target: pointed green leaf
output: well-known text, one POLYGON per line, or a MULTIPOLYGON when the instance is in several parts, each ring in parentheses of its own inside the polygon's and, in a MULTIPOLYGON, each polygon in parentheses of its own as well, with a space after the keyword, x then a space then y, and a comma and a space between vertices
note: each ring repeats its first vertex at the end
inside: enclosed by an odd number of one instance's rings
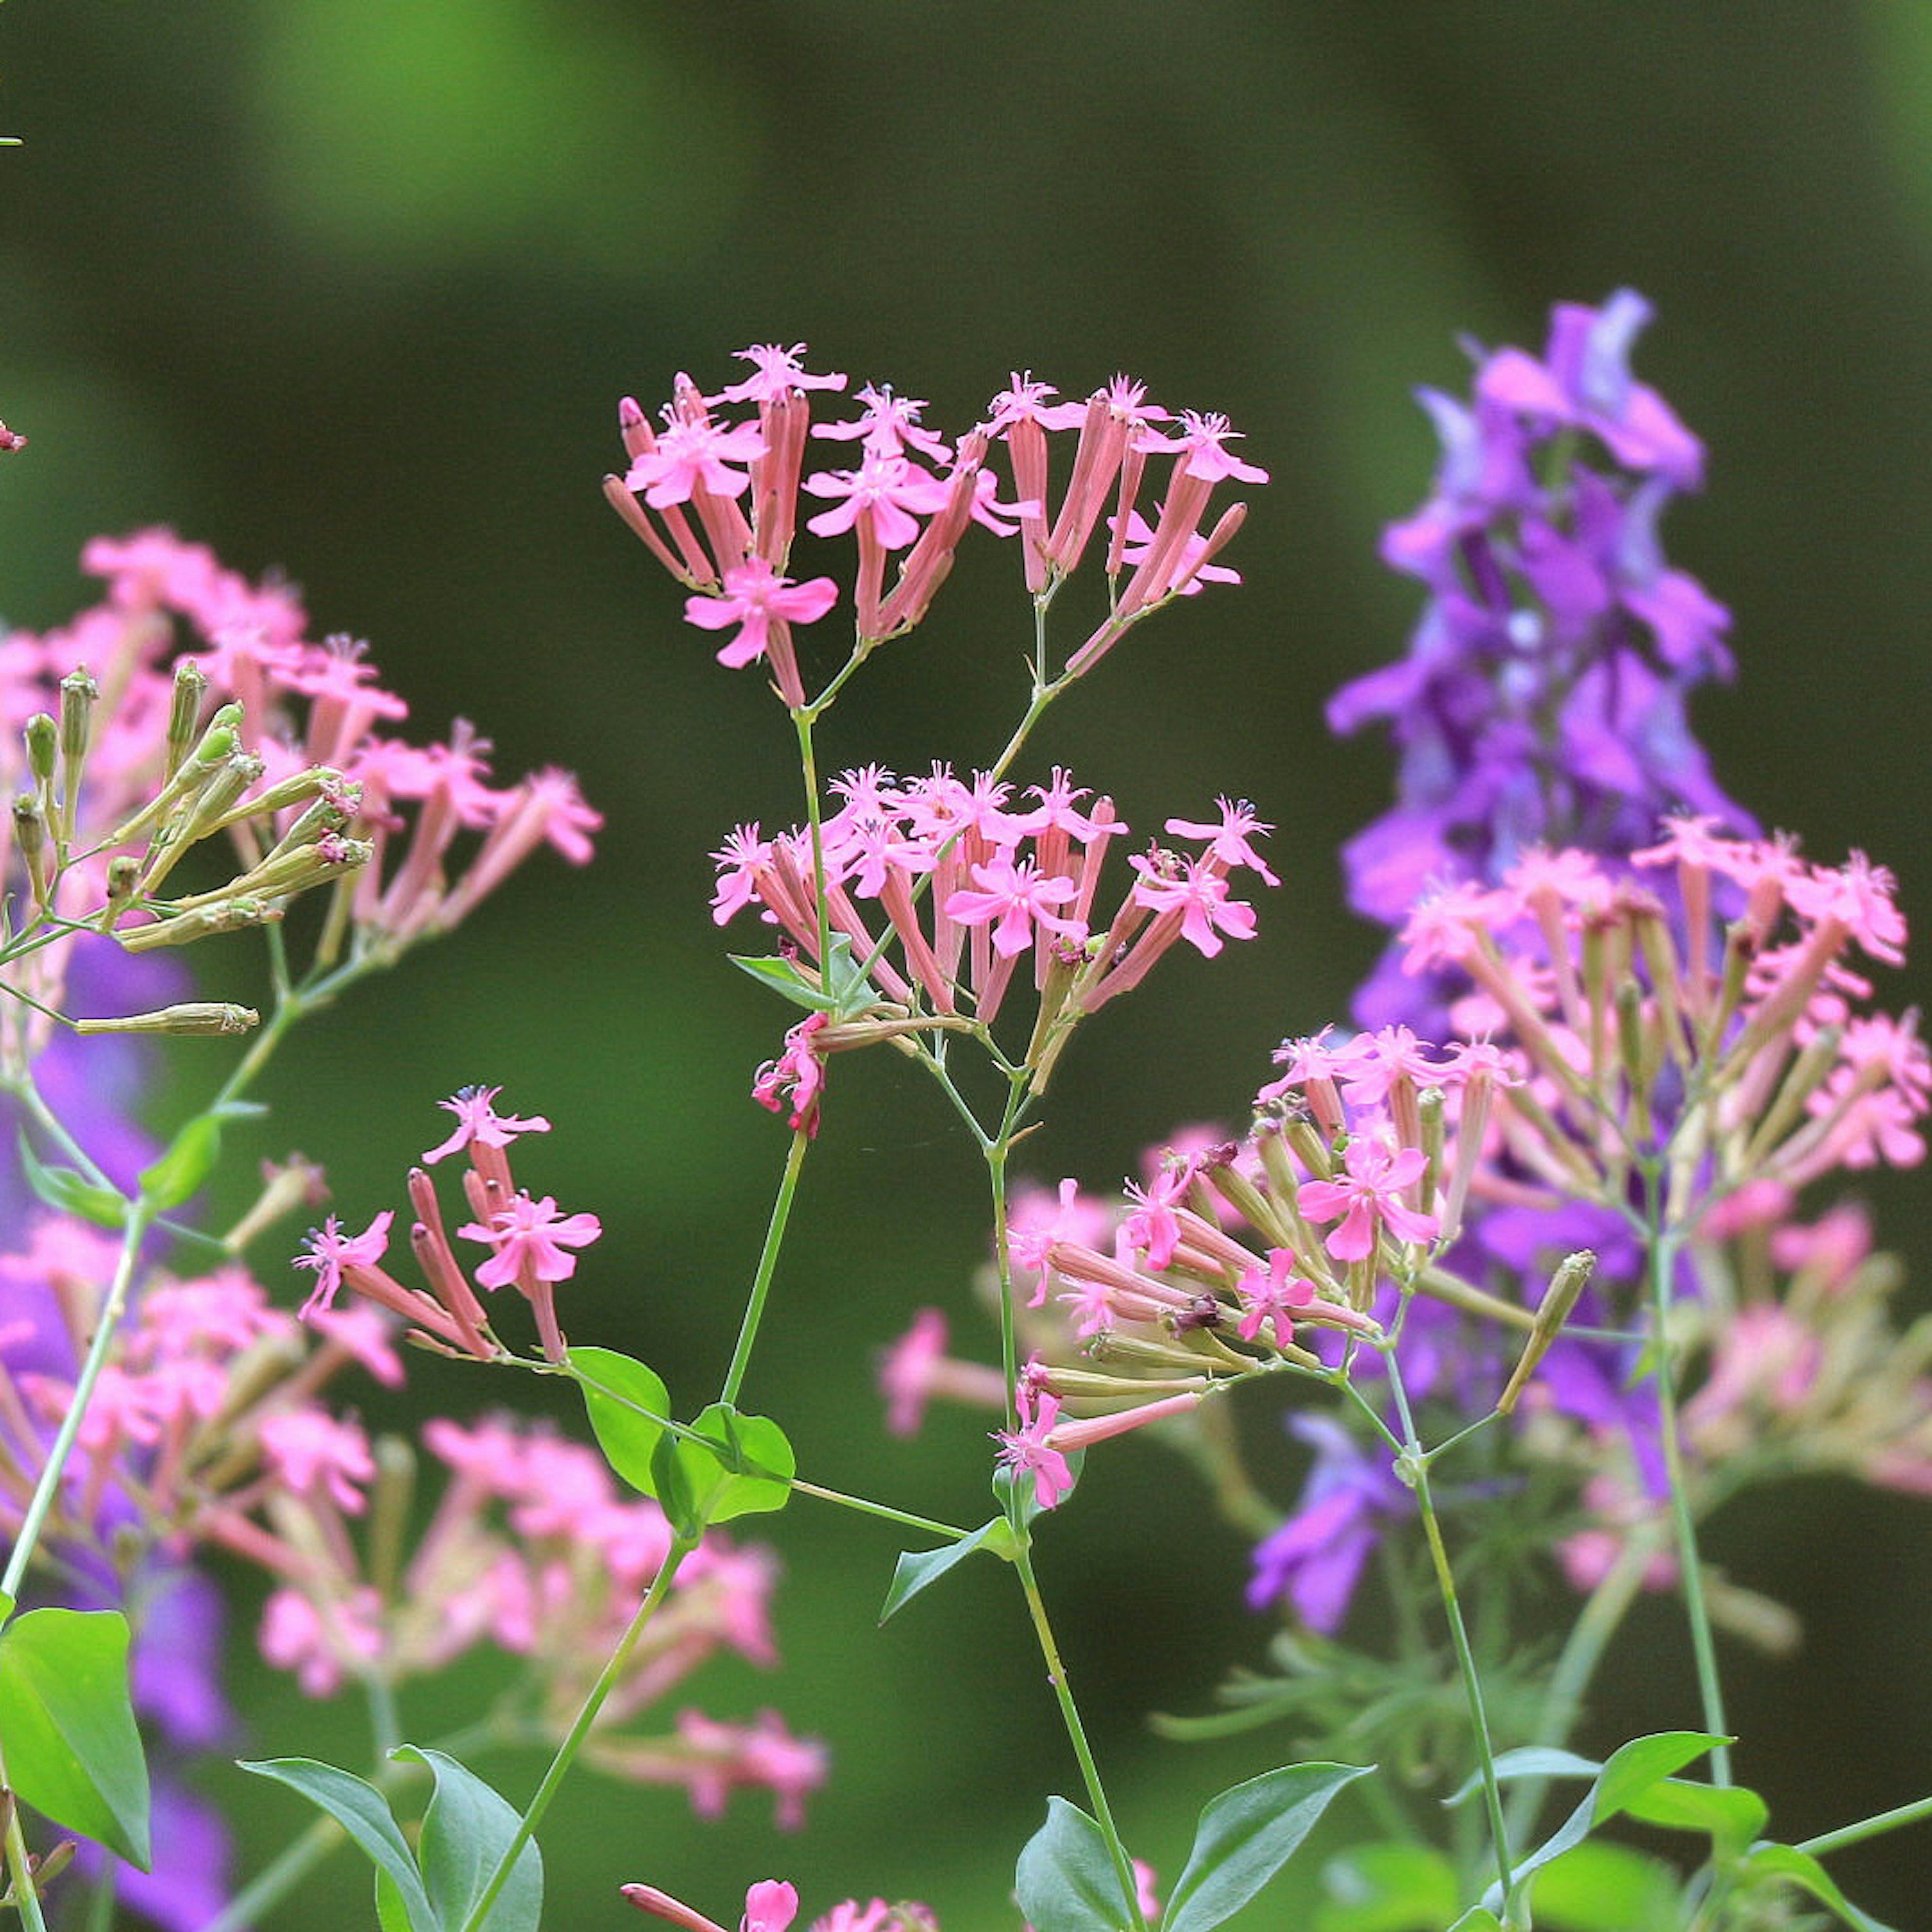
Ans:
POLYGON ((1742 1786, 1720 1787, 1674 1778, 1664 1779, 1640 1794, 1625 1808, 1628 1815, 1641 1822, 1669 1828, 1690 1829, 1708 1833, 1720 1860, 1737 1857, 1760 1834, 1768 1819, 1768 1807, 1762 1796, 1742 1786))
MULTIPOLYGON (((1524 1747, 1498 1754, 1492 1764, 1498 1784, 1529 1778, 1595 1778, 1604 1768, 1600 1762, 1564 1750, 1545 1747, 1524 1747)), ((1480 1771, 1472 1773, 1443 1803, 1450 1808, 1465 1803, 1483 1789, 1483 1776, 1480 1771)))
POLYGON ((616 1351, 585 1346, 567 1350, 567 1363, 577 1377, 591 1426, 608 1463, 622 1480, 648 1497, 657 1494, 652 1457, 664 1435, 664 1420, 669 1414, 668 1396, 662 1379, 646 1365, 616 1351))
POLYGON ((40 1200, 58 1210, 106 1228, 118 1228, 124 1223, 127 1204, 122 1196, 113 1189, 92 1184, 71 1167, 46 1165, 39 1160, 24 1134, 20 1135, 18 1143, 22 1172, 31 1189, 40 1200))
POLYGON ((680 1507, 688 1518, 700 1526, 722 1522, 743 1514, 779 1510, 789 1502, 796 1462, 790 1444, 778 1425, 766 1418, 741 1414, 728 1404, 715 1403, 694 1421, 690 1434, 667 1440, 653 1462, 653 1474, 662 1480, 666 1448, 680 1474, 680 1507))
POLYGON ((812 1010, 831 1012, 839 1004, 837 995, 809 984, 792 961, 781 958, 727 955, 730 963, 794 1004, 812 1010))
POLYGON ((406 1904, 399 1888, 386 1869, 377 1865, 374 1870, 376 1900, 380 1932, 413 1932, 406 1904))
POLYGON ((187 1202, 203 1186, 219 1159, 221 1125, 217 1116, 212 1113, 199 1115, 186 1122, 160 1158, 140 1172, 139 1182, 142 1197, 157 1210, 164 1212, 187 1202))
POLYGON ((1336 1795, 1347 1785, 1367 1774, 1370 1768, 1319 1762, 1279 1768, 1220 1793, 1203 1808, 1186 1865, 1174 1886, 1162 1922, 1162 1932, 1211 1932, 1244 1906, 1276 1875, 1301 1844, 1336 1795))
POLYGON ((9 1780, 20 1798, 59 1826, 95 1840, 145 1871, 150 1864, 148 1782, 142 1745, 130 1704, 128 1672, 128 1627, 120 1613, 49 1608, 28 1612, 0 1633, 0 1733, 9 1780))
POLYGON ((1700 1732, 1676 1731, 1655 1734, 1631 1741, 1616 1750, 1606 1762, 1595 1790, 1594 1822, 1600 1822, 1624 1810, 1636 1798, 1718 1746, 1734 1742, 1732 1738, 1700 1732))
POLYGON ((1057 1796, 1049 1799, 1047 1821, 1028 1842, 1018 1860, 1015 1892, 1022 1915, 1036 1932, 1121 1932, 1132 1923, 1103 1834, 1097 1823, 1077 1807, 1057 1796))
POLYGON ((880 995, 852 956, 850 937, 836 931, 830 936, 827 968, 821 976, 822 985, 814 985, 796 962, 783 958, 727 956, 733 964, 795 1005, 840 1018, 850 1018, 878 1005, 880 995))
POLYGON ((892 1582, 879 1616, 881 1625, 913 1598, 947 1573, 969 1556, 985 1546, 995 1532, 1008 1529, 1004 1518, 994 1518, 969 1536, 933 1550, 902 1552, 897 1560, 892 1582))
POLYGON ((1555 1932, 1680 1932, 1684 1910, 1678 1875, 1660 1862, 1623 1845, 1592 1839, 1577 1846, 1544 1868, 1534 1879, 1533 1904, 1536 1923, 1555 1932))
POLYGON ((1448 1932, 1504 1932, 1504 1929, 1493 1911, 1484 1906, 1472 1906, 1448 1928, 1448 1932))
POLYGON ((1824 1904, 1856 1932, 1890 1932, 1890 1928, 1850 1903, 1815 1856, 1792 1846, 1768 1843, 1755 1847, 1743 1862, 1749 1874, 1780 1876, 1824 1904))
MULTIPOLYGON (((412 1760, 429 1768, 435 1780, 435 1790, 424 1817, 418 1854, 422 1878, 436 1922, 446 1932, 462 1932, 521 1823, 518 1811, 458 1761, 441 1752, 404 1745, 391 1754, 398 1760, 412 1760)), ((482 1922, 481 1932, 538 1932, 543 1893, 542 1856, 534 1841, 527 1840, 518 1851, 508 1876, 482 1922)))
POLYGON ((1391 1840, 1354 1846, 1328 1861, 1321 1875, 1328 1898, 1316 1912, 1312 1932, 1432 1932, 1448 1924, 1456 1911, 1460 1888, 1454 1864, 1444 1854, 1430 1846, 1391 1840))
MULTIPOLYGON (((286 1784, 334 1819, 392 1883, 403 1903, 410 1932, 441 1932, 413 1858, 384 1796, 364 1780, 338 1768, 308 1758, 286 1758, 263 1761, 240 1761, 238 1768, 286 1784)), ((391 1932, 386 1917, 384 1932, 391 1932)))

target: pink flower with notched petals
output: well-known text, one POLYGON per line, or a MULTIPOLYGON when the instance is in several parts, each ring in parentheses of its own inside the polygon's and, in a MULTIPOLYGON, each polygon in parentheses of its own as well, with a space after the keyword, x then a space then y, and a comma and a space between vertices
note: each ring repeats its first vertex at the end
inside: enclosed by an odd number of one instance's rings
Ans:
POLYGON ((694 490, 700 488, 715 496, 736 499, 748 487, 748 472, 730 466, 736 464, 747 464, 765 454, 765 440, 755 422, 730 427, 677 417, 655 439, 656 447, 635 458, 625 478, 627 488, 642 494, 649 506, 659 509, 691 501, 694 490))
POLYGON ((1399 1240, 1424 1244, 1432 1241, 1440 1230, 1438 1217, 1410 1207, 1400 1196, 1420 1178, 1426 1166, 1425 1156, 1414 1147, 1394 1150, 1376 1139, 1362 1135, 1351 1140, 1344 1154, 1344 1176, 1336 1180, 1306 1182, 1299 1190, 1297 1203, 1308 1220, 1322 1223, 1342 1217, 1324 1242, 1328 1252, 1340 1262, 1365 1259, 1374 1250, 1378 1226, 1384 1226, 1399 1240))
POLYGON ((523 1132, 550 1130, 550 1123, 544 1117, 499 1116, 491 1105, 502 1087, 472 1085, 461 1088, 455 1096, 436 1104, 458 1116, 458 1126, 448 1138, 422 1156, 425 1165, 431 1165, 476 1143, 490 1148, 503 1148, 523 1132))
POLYGON ((1254 807, 1245 800, 1233 801, 1224 796, 1216 800, 1221 815, 1218 824, 1210 824, 1172 818, 1166 822, 1166 832, 1179 836, 1208 840, 1210 854, 1226 867, 1244 866, 1256 873, 1268 885, 1276 886, 1280 881, 1253 848, 1252 838, 1273 831, 1274 826, 1259 820, 1254 807))
POLYGON ((811 1136, 817 1134, 819 1105, 825 1082, 824 1064, 814 1046, 814 1036, 829 1023, 830 1016, 819 1011, 788 1031, 782 1055, 760 1068, 753 1082, 753 1098, 770 1111, 779 1112, 788 1099, 791 1106, 788 1124, 794 1132, 802 1130, 811 1136))
POLYGON ((717 661, 730 668, 748 666, 766 653, 772 625, 775 622, 810 624, 823 617, 837 600, 838 588, 832 578, 822 577, 799 584, 776 573, 766 560, 754 556, 725 570, 722 595, 694 595, 685 602, 686 620, 696 627, 714 632, 737 625, 736 632, 717 653, 717 661))
POLYGON ((1055 1508, 1073 1486, 1073 1476, 1064 1454, 1050 1447, 1048 1440, 1057 1422, 1061 1403, 1057 1396, 1036 1390, 1031 1382, 1022 1377, 1016 1394, 1019 1426, 1014 1430, 995 1432, 1000 1462, 1016 1476, 1031 1476, 1036 1505, 1043 1510, 1055 1508))
POLYGON ((1041 875, 1028 860, 1016 864, 1011 858, 1000 854, 986 864, 974 864, 970 869, 978 890, 963 889, 949 896, 944 908, 946 916, 968 926, 997 922, 992 937, 994 950, 1003 957, 1012 958, 1033 945, 1035 925, 1069 939, 1084 938, 1084 928, 1079 922, 1059 916, 1054 909, 1078 896, 1078 886, 1072 878, 1041 875))
POLYGON ((468 1222, 458 1230, 464 1237, 491 1245, 496 1252, 476 1271, 478 1285, 493 1288, 513 1283, 526 1266, 538 1282, 555 1283, 568 1279, 576 1271, 577 1258, 565 1250, 586 1246, 602 1236, 601 1221, 589 1212, 560 1216, 554 1196, 534 1200, 526 1192, 520 1192, 506 1208, 490 1215, 488 1224, 468 1222))
POLYGON ((1201 861, 1189 861, 1179 876, 1171 875, 1160 860, 1136 854, 1130 861, 1142 876, 1132 891, 1134 902, 1158 914, 1180 913, 1182 936, 1206 957, 1214 957, 1222 949, 1222 934, 1245 940, 1255 936, 1256 921, 1253 909, 1245 903, 1229 900, 1226 878, 1208 871, 1201 861))
POLYGON ((317 1278, 316 1286, 301 1310, 303 1316, 331 1306, 342 1282, 342 1270, 350 1266, 374 1266, 386 1252, 388 1230, 394 1217, 393 1210, 382 1210, 359 1236, 344 1235, 338 1218, 331 1215, 320 1231, 311 1229, 307 1238, 309 1252, 296 1257, 292 1265, 315 1270, 317 1278))

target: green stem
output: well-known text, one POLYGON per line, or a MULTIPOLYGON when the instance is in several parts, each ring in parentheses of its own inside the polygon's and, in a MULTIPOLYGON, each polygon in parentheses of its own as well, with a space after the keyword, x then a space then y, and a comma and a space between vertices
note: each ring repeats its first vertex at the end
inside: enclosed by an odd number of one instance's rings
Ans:
POLYGON ((64 1418, 51 1448, 0 1582, 0 1593, 10 1601, 18 1600, 33 1552, 62 1480, 65 1466, 85 1417, 86 1408, 106 1362, 120 1322, 128 1306, 140 1246, 154 1210, 139 1198, 128 1204, 122 1246, 107 1297, 98 1316, 94 1332, 64 1418))
POLYGON ((1014 1561, 1054 1694, 1079 1766, 1095 1821, 1101 1830, 1121 1889, 1127 1916, 1123 1924, 1145 1932, 1145 1921, 1138 1907, 1138 1885, 1132 1862, 1117 1827, 1047 1615, 1031 1562, 1030 1553, 1022 1534, 1018 1540, 1014 1561))
POLYGON ((1402 1432, 1403 1450, 1399 1471, 1412 1486, 1452 1640, 1468 1706, 1492 1839, 1504 1914, 1508 1912, 1514 1882, 1509 1837, 1495 1764, 1494 1750, 1479 1673, 1460 1603, 1460 1596, 1432 1497, 1426 1456, 1420 1446, 1392 1341, 1382 1348, 1391 1395, 1402 1432))
POLYGON ((247 1932, 268 1907, 277 1903, 306 1874, 346 1840, 346 1832, 332 1817, 318 1816, 228 1902, 222 1911, 202 1929, 202 1932, 247 1932))
MULTIPOLYGON (((1713 1633, 1704 1591, 1696 1526, 1690 1503, 1671 1352, 1670 1326, 1676 1241, 1657 1227, 1658 1177, 1649 1176, 1652 1213, 1649 1273, 1660 1435, 1669 1484, 1672 1526, 1697 1676, 1704 1727, 1712 1736, 1726 1736, 1728 1732, 1713 1633)), ((1720 1743, 1711 1752, 1712 1782, 1721 1788, 1732 1783, 1729 1746, 1720 1743)))
POLYGON ((656 1578, 591 1688, 570 1729, 559 1747, 489 1879, 460 1929, 460 1932, 479 1932, 525 1845, 528 1844, 588 1736, 600 1710, 620 1677, 631 1654, 668 1592, 682 1563, 698 1546, 698 1538, 676 1538, 656 1578))
POLYGON ((1822 1856, 1904 1826, 1932 1816, 1932 1796, 1929 1796, 1800 1842, 1794 1849, 1814 1856, 1822 1856))
POLYGON ((794 1478, 789 1486, 794 1492, 952 1541, 964 1541, 972 1532, 794 1478))
POLYGON ((802 1128, 794 1132, 772 1209, 736 1346, 722 1388, 720 1401, 734 1405, 747 1371, 811 1138, 802 1128))
POLYGON ((47 1932, 34 1881, 20 1820, 18 1802, 11 1802, 8 1807, 4 1846, 16 1906, 26 1932, 47 1932))

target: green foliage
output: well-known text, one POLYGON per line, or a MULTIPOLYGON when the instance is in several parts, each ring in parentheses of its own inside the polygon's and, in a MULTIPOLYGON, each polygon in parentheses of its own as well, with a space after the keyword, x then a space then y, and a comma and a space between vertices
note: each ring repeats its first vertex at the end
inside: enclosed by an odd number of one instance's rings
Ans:
POLYGON ((808 978, 791 960, 775 956, 727 956, 733 964, 794 1004, 810 1010, 826 1012, 836 1018, 849 1018, 878 1004, 878 996, 858 962, 853 958, 850 938, 845 932, 833 932, 828 941, 826 964, 820 985, 808 978))
POLYGON ((1282 1767, 1223 1791, 1203 1808, 1187 1864, 1174 1886, 1162 1923, 1162 1932, 1211 1932, 1250 1901, 1294 1855, 1336 1794, 1372 1768, 1317 1763, 1282 1767))
MULTIPOLYGON (((308 1759, 244 1762, 240 1768, 287 1784, 334 1818, 370 1860, 375 1869, 378 1916, 383 1932, 464 1932, 520 1826, 520 1815, 496 1792, 447 1754, 404 1745, 392 1754, 396 1760, 418 1762, 430 1770, 435 1784, 413 1854, 384 1794, 353 1774, 308 1759)), ((542 1860, 534 1841, 525 1841, 477 1932, 538 1932, 543 1894, 542 1860)))
POLYGON ((1329 1861, 1322 1876, 1329 1897, 1316 1912, 1312 1932, 1436 1932, 1455 1915, 1460 1890, 1455 1867, 1446 1855, 1431 1847, 1403 1841, 1382 1841, 1352 1847, 1329 1861))
POLYGON ((993 1519, 968 1536, 934 1550, 901 1552, 896 1564, 892 1580, 880 1612, 879 1621, 882 1624, 914 1597, 938 1580, 977 1550, 997 1550, 1002 1540, 1010 1547, 1011 1529, 1004 1516, 993 1519))
POLYGON ((150 1863, 148 1780, 130 1702, 128 1674, 128 1626, 118 1612, 46 1608, 22 1615, 0 1634, 0 1740, 10 1786, 24 1802, 63 1827, 95 1840, 145 1871, 150 1863))
POLYGON ((718 1402, 706 1408, 685 1434, 665 1433, 651 1457, 656 1496, 676 1532, 686 1540, 695 1540, 708 1526, 745 1514, 780 1510, 788 1502, 796 1462, 790 1444, 779 1426, 766 1418, 741 1415, 730 1403, 718 1402))
POLYGON ((1080 1808, 1058 1796, 1049 1798, 1047 1821, 1022 1849, 1016 1869, 1015 1892, 1022 1913, 1036 1932, 1120 1932, 1136 1922, 1138 1915, 1128 1912, 1120 1880, 1099 1824, 1080 1808))
POLYGON ((164 1213, 186 1202, 202 1188, 212 1172, 220 1156, 220 1119, 212 1112, 194 1116, 178 1131, 172 1143, 158 1159, 140 1172, 139 1181, 142 1196, 155 1210, 164 1213))
POLYGON ((615 1350, 586 1346, 568 1349, 566 1360, 581 1391, 590 1426, 607 1462, 621 1479, 647 1496, 657 1494, 651 1464, 669 1414, 669 1396, 662 1380, 646 1365, 615 1350))
POLYGON ((60 1212, 70 1214, 98 1226, 112 1228, 122 1226, 128 1204, 114 1189, 89 1182, 76 1168, 43 1163, 36 1155, 24 1133, 17 1141, 23 1174, 31 1189, 40 1200, 60 1212))

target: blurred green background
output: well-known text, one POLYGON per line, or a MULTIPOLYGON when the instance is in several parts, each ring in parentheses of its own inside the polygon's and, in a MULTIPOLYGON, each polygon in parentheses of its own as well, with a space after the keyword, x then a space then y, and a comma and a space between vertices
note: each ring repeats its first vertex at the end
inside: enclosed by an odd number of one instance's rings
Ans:
MULTIPOLYGON (((726 1355, 785 1141, 745 1091, 784 1017, 722 961, 704 854, 735 821, 796 815, 788 730, 758 679, 718 670, 666 580, 598 499, 622 392, 656 406, 680 368, 715 388, 746 341, 808 340, 814 364, 895 385, 956 430, 1022 368, 1078 396, 1124 368, 1168 404, 1226 410, 1273 473, 1233 558, 1248 578, 1140 632, 1037 742, 1142 825, 1244 794, 1282 828, 1259 944, 1171 965, 1082 1039, 1030 1161, 1105 1186, 1177 1122, 1238 1114, 1275 1040, 1338 1012, 1377 946, 1340 909, 1334 848, 1388 795, 1386 754, 1324 736, 1318 707, 1335 684, 1402 647, 1417 598, 1376 562, 1378 529, 1424 494, 1435 450, 1412 386, 1462 384, 1457 333, 1540 346, 1548 304, 1638 286, 1661 312, 1637 362, 1711 446, 1708 494, 1672 510, 1669 547, 1734 610, 1742 682, 1698 711, 1729 788, 1826 857, 1859 845, 1896 867, 1921 917, 1932 862, 1923 787, 1932 498, 1932 10, 1922 7, 1415 6, 1076 0, 1046 5, 737 0, 208 0, 192 7, 16 0, 0 17, 0 412, 33 446, 4 468, 6 616, 44 626, 75 608, 86 537, 164 520, 253 575, 278 565, 304 586, 317 628, 363 634, 425 734, 460 713, 496 740, 500 771, 572 765, 610 824, 594 870, 538 864, 467 931, 319 1023, 277 1068, 257 1152, 322 1157, 351 1223, 398 1199, 403 1168, 442 1132, 434 1100, 473 1080, 556 1122, 526 1174, 607 1228, 566 1314, 573 1334, 644 1353, 694 1402, 726 1355)), ((770 1530, 784 1559, 780 1677, 722 1672, 692 1700, 739 1717, 768 1702, 833 1746, 835 1775, 794 1840, 750 1798, 704 1827, 676 1795, 578 1781, 544 1834, 557 1925, 625 1923, 615 1885, 646 1877, 734 1922, 748 1880, 789 1873, 812 1911, 849 1892, 927 1896, 953 1932, 1007 1928, 1012 1856, 1072 1772, 1006 1577, 973 1574, 877 1632, 891 1534, 802 1504, 770 1530)), ((959 1520, 983 1510, 983 1422, 951 1414, 884 1462, 872 1354, 930 1301, 972 1336, 968 1281, 985 1240, 977 1163, 940 1105, 887 1057, 842 1064, 748 1399, 788 1420, 806 1473, 959 1520)), ((1714 1552, 1737 1578, 1798 1604, 1809 1636, 1796 1666, 1733 1661, 1733 1715, 1782 1834, 1799 1838, 1932 1786, 1928 1506, 1819 1486, 1724 1520, 1714 1552)), ((1153 1742, 1146 1711, 1200 1708, 1228 1663, 1258 1661, 1268 1632, 1238 1606, 1245 1555, 1156 1450, 1101 1456, 1043 1562, 1135 1843, 1173 1876, 1201 1798, 1282 1754, 1274 1737, 1208 1750, 1153 1742)), ((984 758, 1017 713, 1028 616, 1010 551, 964 568, 916 639, 885 653, 831 721, 825 764, 984 758)), ((1670 1616, 1641 1618, 1612 1661, 1631 1724, 1684 1723, 1694 1707, 1670 1616)), ((249 1752, 356 1755, 357 1722, 244 1673, 249 1752)), ((1835 1864, 1870 1910, 1923 1923, 1924 1828, 1835 1864)), ((290 1929, 363 1922, 368 1880, 344 1858, 275 1915, 290 1929)), ((301 1818, 296 1802, 218 1772, 255 1863, 301 1818)), ((530 1393, 429 1365, 422 1400, 460 1408, 530 1393)), ((1928 1260, 1922 1180, 1883 1190, 1891 1240, 1928 1260)), ((1244 1922, 1297 1923, 1291 1886, 1244 1922)), ((419 1735, 450 1720, 429 1695, 405 1706, 419 1735)), ((520 1796, 536 1764, 486 1766, 520 1796)))

